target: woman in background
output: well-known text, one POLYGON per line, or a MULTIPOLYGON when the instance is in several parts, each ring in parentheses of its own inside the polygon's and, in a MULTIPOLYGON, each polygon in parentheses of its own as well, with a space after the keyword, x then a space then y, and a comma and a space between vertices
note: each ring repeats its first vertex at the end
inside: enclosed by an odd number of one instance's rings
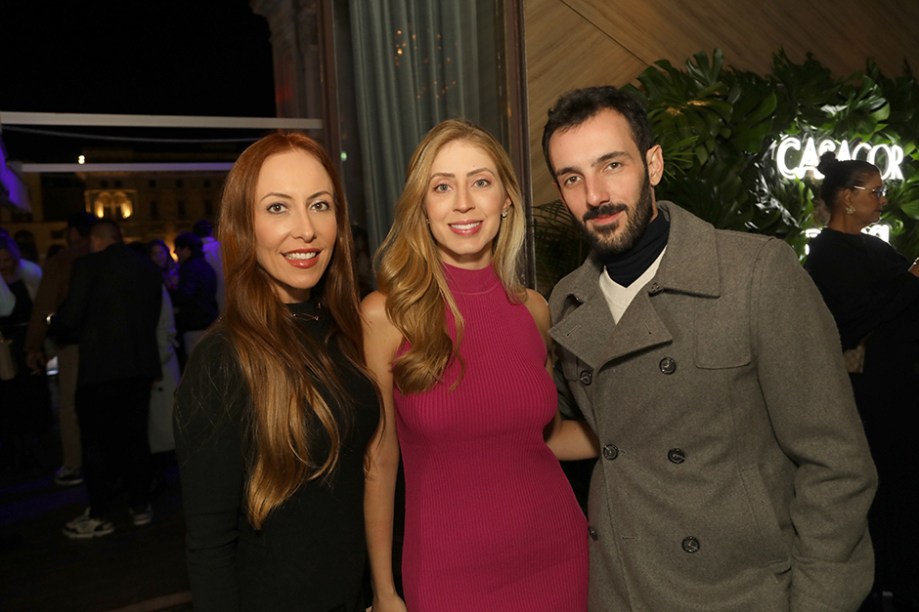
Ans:
MULTIPOLYGON (((506 152, 490 134, 469 123, 450 120, 435 126, 418 146, 410 162, 405 187, 396 207, 396 220, 379 253, 378 287, 363 303, 366 360, 380 387, 385 418, 371 449, 366 498, 367 530, 376 612, 405 609, 422 612, 483 610, 586 611, 587 577, 587 523, 557 459, 543 437, 546 430, 565 430, 558 422, 556 389, 547 368, 548 307, 540 295, 521 286, 516 273, 526 227, 520 190, 506 152), (397 595, 391 564, 393 497, 400 447, 404 466, 406 507, 402 568, 405 603, 397 595)), ((589 456, 596 449, 580 428, 581 451, 589 456)))
POLYGON ((877 166, 862 160, 837 161, 831 152, 823 155, 818 168, 825 176, 820 193, 831 214, 827 227, 810 242, 806 266, 837 323, 856 400, 879 476, 879 487, 868 519, 876 556, 875 596, 886 590, 895 596, 919 607, 919 520, 919 469, 913 457, 915 437, 914 424, 919 406, 919 260, 911 263, 883 240, 861 232, 878 221, 886 199, 886 189, 877 166))
POLYGON ((251 610, 362 611, 362 580, 365 557, 363 522, 364 450, 379 421, 378 395, 362 366, 362 337, 347 206, 336 170, 322 146, 303 134, 275 134, 261 139, 242 153, 227 177, 218 224, 226 274, 227 306, 224 315, 194 350, 177 393, 175 421, 176 447, 183 490, 190 581, 196 610, 251 610))
POLYGON ((4 229, 0 227, 0 289, 9 297, 8 304, 0 314, 0 340, 6 346, 0 346, 3 361, 0 366, 0 466, 29 470, 39 468, 39 436, 47 432, 51 424, 51 412, 50 393, 44 373, 34 375, 26 363, 25 343, 27 326, 31 316, 35 292, 29 287, 26 276, 21 272, 23 260, 16 242, 4 229))
POLYGON ((178 286, 179 278, 179 274, 178 265, 172 256, 169 248, 163 240, 159 239, 153 239, 148 244, 148 251, 151 258, 160 270, 163 278, 163 282, 167 290, 171 293, 175 291, 178 286))

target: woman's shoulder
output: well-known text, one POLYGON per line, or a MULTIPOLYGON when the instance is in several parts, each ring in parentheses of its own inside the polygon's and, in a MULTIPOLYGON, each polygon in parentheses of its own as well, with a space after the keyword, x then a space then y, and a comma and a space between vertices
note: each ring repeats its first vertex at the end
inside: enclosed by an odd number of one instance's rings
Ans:
POLYGON ((374 291, 367 295, 361 303, 361 314, 364 331, 364 345, 365 353, 378 350, 385 354, 390 354, 402 343, 403 335, 390 319, 386 309, 387 301, 386 295, 378 291, 374 291))
POLYGON ((211 393, 220 392, 227 393, 236 386, 241 377, 235 352, 230 336, 224 326, 219 323, 210 329, 196 345, 189 358, 182 376, 177 397, 182 398, 183 392, 194 391, 197 395, 208 388, 211 393))
POLYGON ((371 314, 377 314, 381 311, 385 311, 387 296, 380 291, 374 290, 365 296, 361 302, 361 309, 362 313, 371 314))
POLYGON ((361 314, 364 324, 373 328, 393 326, 386 311, 387 301, 387 295, 379 291, 373 291, 363 299, 360 306, 361 314))
POLYGON ((234 351, 229 331, 220 319, 215 324, 211 326, 201 339, 196 345, 189 360, 189 365, 194 361, 202 361, 205 363, 211 362, 215 360, 232 359, 234 355, 234 351), (198 359, 194 359, 196 355, 199 355, 198 359))
POLYGON ((547 301, 541 294, 534 290, 529 288, 525 289, 524 304, 529 312, 537 328, 545 341, 549 343, 549 329, 551 326, 551 321, 549 307, 547 301))

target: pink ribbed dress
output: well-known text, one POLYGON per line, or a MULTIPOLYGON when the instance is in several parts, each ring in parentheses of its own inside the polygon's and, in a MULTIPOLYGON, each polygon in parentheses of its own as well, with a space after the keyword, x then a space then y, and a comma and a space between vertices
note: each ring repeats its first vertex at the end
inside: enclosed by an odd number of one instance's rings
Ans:
MULTIPOLYGON (((451 390, 461 368, 454 362, 445 371, 444 382, 421 394, 395 394, 398 432, 404 466, 406 493, 405 533, 402 564, 405 601, 410 612, 549 611, 579 612, 587 609, 587 523, 557 459, 543 441, 543 430, 553 417, 557 406, 555 386, 545 367, 547 353, 543 339, 525 305, 510 303, 493 269, 467 270, 445 266, 449 286, 466 323, 459 353, 465 366, 461 383, 451 390)), ((448 327, 453 330, 453 317, 447 312, 448 327)))

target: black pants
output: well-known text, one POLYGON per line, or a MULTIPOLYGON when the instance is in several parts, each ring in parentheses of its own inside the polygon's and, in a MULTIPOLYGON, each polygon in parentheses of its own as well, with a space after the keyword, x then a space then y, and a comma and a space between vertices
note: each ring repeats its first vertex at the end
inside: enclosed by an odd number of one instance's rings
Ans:
POLYGON ((123 478, 131 507, 140 510, 148 505, 151 479, 151 461, 147 434, 151 381, 147 378, 132 378, 96 384, 81 385, 77 388, 75 402, 81 435, 84 475, 90 499, 90 515, 95 518, 108 517, 119 478, 123 478))

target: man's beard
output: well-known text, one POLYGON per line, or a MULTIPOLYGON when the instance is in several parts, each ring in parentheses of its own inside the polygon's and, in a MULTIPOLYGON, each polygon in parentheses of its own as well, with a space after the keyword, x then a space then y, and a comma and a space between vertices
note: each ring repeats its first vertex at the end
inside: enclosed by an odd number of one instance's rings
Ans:
POLYGON ((623 253, 634 247, 644 233, 651 219, 653 208, 650 182, 646 171, 639 198, 634 209, 630 213, 628 207, 623 203, 616 204, 608 203, 587 211, 577 223, 591 246, 592 250, 602 258, 611 255, 623 253), (620 221, 597 228, 590 228, 587 223, 594 218, 613 214, 622 211, 627 211, 625 225, 619 233, 620 221))

